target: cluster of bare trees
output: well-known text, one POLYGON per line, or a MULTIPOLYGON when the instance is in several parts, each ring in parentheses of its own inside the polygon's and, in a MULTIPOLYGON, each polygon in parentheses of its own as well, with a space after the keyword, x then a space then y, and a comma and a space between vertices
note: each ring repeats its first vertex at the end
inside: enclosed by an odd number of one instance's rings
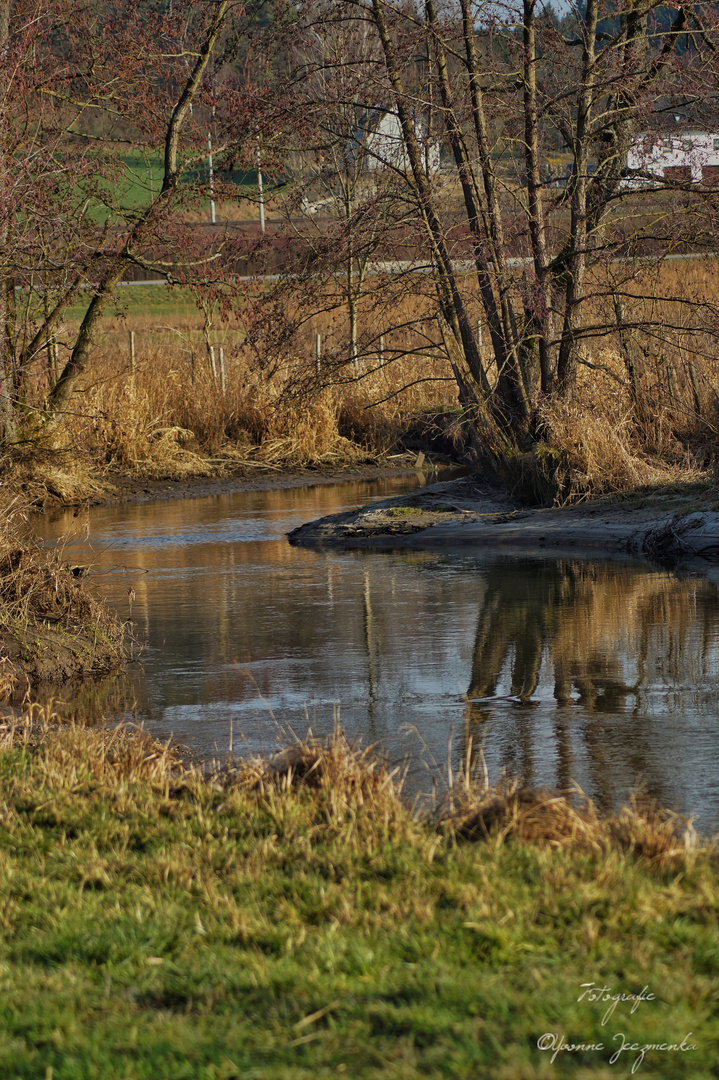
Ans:
MULTIPOLYGON (((342 205, 323 255, 311 268, 313 277, 335 275, 343 258, 344 287, 333 291, 333 302, 348 310, 347 343, 336 350, 338 368, 358 357, 356 307, 366 281, 367 265, 393 270, 372 293, 390 309, 401 295, 428 293, 428 270, 437 319, 435 339, 427 344, 445 353, 483 456, 498 463, 542 436, 542 403, 572 397, 579 364, 592 366, 591 345, 612 333, 624 362, 623 378, 639 411, 636 348, 689 323, 704 336, 696 347, 706 355, 706 331, 715 332, 717 311, 710 290, 699 298, 660 284, 665 256, 713 250, 718 196, 710 187, 691 183, 687 170, 668 170, 666 181, 649 174, 628 176, 627 156, 639 137, 668 138, 698 128, 719 133, 717 101, 717 11, 708 3, 667 8, 648 0, 573 4, 560 18, 537 0, 504 3, 469 0, 400 3, 383 0, 314 0, 299 7, 297 34, 302 43, 292 54, 297 90, 314 125, 304 175, 314 192, 324 188, 342 205), (377 116, 391 115, 403 152, 391 155, 380 138, 377 116), (442 168, 429 166, 436 147, 441 147, 442 168)), ((310 310, 299 303, 295 312, 300 323, 310 310)))
POLYGON ((661 184, 627 182, 627 155, 639 134, 719 129, 716 8, 707 2, 665 7, 653 0, 582 0, 557 14, 537 0, 312 0, 255 7, 230 0, 118 0, 0 0, 0 320, 3 325, 0 371, 0 425, 9 440, 31 399, 44 418, 66 408, 91 352, 100 317, 130 264, 222 291, 226 303, 237 287, 222 242, 209 251, 188 225, 188 212, 207 180, 191 180, 206 151, 208 117, 212 116, 215 164, 252 165, 261 145, 290 181, 284 187, 287 245, 286 276, 252 308, 247 340, 266 352, 282 347, 319 310, 342 311, 344 321, 325 369, 335 378, 359 379, 362 354, 377 351, 373 330, 362 327, 363 305, 417 324, 413 350, 445 355, 479 453, 496 464, 542 438, 542 403, 572 396, 578 366, 595 364, 586 345, 612 332, 623 360, 625 381, 640 412, 635 352, 641 335, 658 336, 672 323, 713 334, 718 314, 711 297, 660 296, 661 263, 667 254, 713 248, 718 195, 680 175, 661 184), (163 170, 156 189, 134 206, 122 197, 129 155, 162 154, 163 170), (83 295, 90 300, 73 345, 60 357, 53 343, 65 311, 83 295), (263 49, 249 48, 247 34, 261 24, 263 49), (46 391, 36 393, 42 361, 46 391), (413 316, 407 297, 421 300, 413 316))

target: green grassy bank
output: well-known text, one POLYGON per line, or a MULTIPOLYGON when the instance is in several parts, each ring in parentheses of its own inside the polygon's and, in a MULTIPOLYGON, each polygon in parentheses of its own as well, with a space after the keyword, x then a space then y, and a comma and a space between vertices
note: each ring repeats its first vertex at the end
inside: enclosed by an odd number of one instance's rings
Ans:
POLYGON ((337 739, 329 750, 295 748, 278 766, 260 762, 209 778, 187 768, 144 735, 55 726, 37 718, 6 722, 0 734, 0 1077, 144 1078, 457 1077, 627 1077, 642 1051, 620 1049, 621 1041, 696 1047, 647 1051, 636 1072, 644 1077, 716 1077, 719 963, 717 856, 707 845, 686 846, 680 829, 655 811, 630 810, 609 822, 574 810, 561 800, 513 795, 487 798, 467 786, 441 814, 413 818, 384 769, 337 739), (643 998, 611 1005, 583 992, 588 984, 643 998), (586 1049, 540 1050, 537 1043, 549 1033, 586 1049))

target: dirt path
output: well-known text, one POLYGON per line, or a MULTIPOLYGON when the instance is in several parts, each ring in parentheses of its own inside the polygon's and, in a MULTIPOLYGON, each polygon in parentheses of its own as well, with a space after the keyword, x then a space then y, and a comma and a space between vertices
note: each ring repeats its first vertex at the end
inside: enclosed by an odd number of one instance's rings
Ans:
POLYGON ((543 509, 522 508, 507 495, 493 490, 474 477, 436 484, 406 496, 394 497, 353 512, 329 516, 302 526, 289 535, 292 545, 322 547, 446 548, 490 546, 507 549, 567 551, 591 553, 622 553, 641 556, 672 565, 698 560, 705 564, 719 561, 719 504, 716 492, 703 485, 648 490, 629 497, 598 500, 571 507, 543 509))

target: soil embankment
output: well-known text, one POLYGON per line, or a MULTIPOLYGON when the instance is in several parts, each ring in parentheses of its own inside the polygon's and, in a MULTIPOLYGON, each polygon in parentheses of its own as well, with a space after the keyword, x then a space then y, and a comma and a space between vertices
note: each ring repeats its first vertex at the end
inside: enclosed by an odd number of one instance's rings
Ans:
POLYGON ((406 496, 394 497, 351 512, 332 515, 301 526, 288 535, 291 543, 298 546, 389 547, 433 548, 486 546, 528 550, 581 550, 590 553, 622 553, 677 564, 697 559, 707 562, 719 562, 719 505, 714 492, 704 486, 650 490, 636 493, 630 498, 602 499, 567 508, 524 508, 507 495, 492 489, 475 476, 434 485, 406 496))
POLYGON ((120 669, 128 656, 131 637, 125 624, 101 602, 82 588, 87 567, 65 565, 59 553, 44 550, 34 543, 18 541, 16 537, 6 535, 0 538, 0 699, 37 698, 42 689, 55 688, 69 680, 102 675, 120 669))

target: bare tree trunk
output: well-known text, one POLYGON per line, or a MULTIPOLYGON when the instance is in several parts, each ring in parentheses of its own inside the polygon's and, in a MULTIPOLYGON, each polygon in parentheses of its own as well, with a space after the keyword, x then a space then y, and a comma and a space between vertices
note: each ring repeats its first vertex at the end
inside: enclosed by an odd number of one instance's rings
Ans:
POLYGON ((427 25, 432 30, 446 128, 461 185, 467 218, 472 236, 478 281, 499 373, 500 391, 507 406, 524 421, 528 420, 530 410, 517 350, 517 339, 514 326, 502 324, 494 293, 486 255, 481 223, 483 215, 469 154, 461 127, 457 119, 445 55, 438 29, 437 17, 433 0, 426 0, 427 25))
POLYGON ((342 187, 343 205, 347 226, 346 286, 349 326, 350 359, 355 377, 359 376, 358 353, 358 307, 357 303, 362 284, 360 280, 355 291, 354 276, 355 252, 354 247, 354 230, 352 226, 353 198, 353 184, 350 176, 344 175, 341 180, 342 187))
POLYGON ((177 184, 179 175, 178 156, 180 135, 183 123, 198 91, 230 5, 230 0, 223 0, 217 6, 217 10, 194 67, 172 112, 165 138, 163 183, 159 194, 137 221, 119 254, 113 258, 110 267, 105 272, 91 301, 80 328, 74 349, 46 403, 46 411, 52 416, 65 408, 90 358, 100 320, 107 304, 123 276, 128 262, 132 260, 133 247, 142 245, 159 208, 172 194, 177 184))
POLYGON ((535 273, 538 281, 543 311, 533 313, 539 329, 539 355, 542 393, 551 394, 554 376, 550 352, 553 337, 552 284, 547 250, 544 211, 542 203, 542 192, 539 143, 539 116, 537 98, 537 55, 535 29, 535 0, 524 0, 524 96, 525 152, 529 225, 535 273))
POLYGON ((439 300, 443 315, 450 327, 458 345, 462 350, 473 379, 485 395, 489 396, 491 391, 465 304, 458 286, 453 264, 446 245, 442 228, 434 207, 430 182, 423 169, 421 152, 410 114, 397 60, 387 25, 381 0, 372 0, 373 17, 383 49, 386 68, 392 88, 419 209, 429 238, 439 300))
POLYGON ((489 137, 480 78, 480 66, 475 33, 474 20, 469 0, 461 0, 462 28, 470 86, 471 109, 480 167, 487 205, 487 214, 503 323, 506 337, 517 342, 516 319, 511 297, 511 281, 507 271, 503 224, 489 137))
MULTIPOLYGON (((8 288, 14 288, 6 261, 8 253, 9 231, 9 222, 5 219, 0 219, 0 445, 6 444, 16 437, 16 425, 14 411, 12 374, 10 370, 10 343, 8 321, 11 305, 8 304, 8 288)), ((7 205, 8 175, 8 167, 5 138, 8 118, 4 113, 0 113, 0 213, 5 214, 7 205)), ((0 71, 4 71, 8 47, 9 31, 10 0, 0 0, 0 71)))
POLYGON ((557 367, 558 389, 564 395, 570 392, 576 371, 577 332, 582 325, 585 277, 589 236, 587 212, 588 170, 590 145, 591 115, 594 99, 596 41, 598 14, 598 0, 587 0, 584 30, 584 41, 581 82, 574 139, 574 167, 570 230, 571 252, 567 261, 567 281, 565 295, 565 313, 557 367))

